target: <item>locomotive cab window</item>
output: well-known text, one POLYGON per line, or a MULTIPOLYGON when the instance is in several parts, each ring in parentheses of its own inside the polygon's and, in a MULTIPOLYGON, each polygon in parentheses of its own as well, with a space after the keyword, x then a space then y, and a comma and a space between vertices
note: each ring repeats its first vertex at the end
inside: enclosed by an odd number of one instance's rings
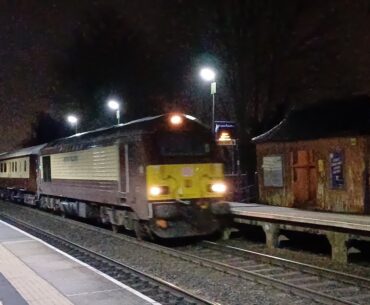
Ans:
POLYGON ((51 182, 51 169, 50 160, 50 156, 44 156, 42 159, 43 178, 43 181, 46 182, 51 182))
POLYGON ((159 144, 160 152, 162 156, 204 156, 210 154, 210 144, 202 139, 198 138, 193 135, 185 134, 167 134, 159 138, 159 144))

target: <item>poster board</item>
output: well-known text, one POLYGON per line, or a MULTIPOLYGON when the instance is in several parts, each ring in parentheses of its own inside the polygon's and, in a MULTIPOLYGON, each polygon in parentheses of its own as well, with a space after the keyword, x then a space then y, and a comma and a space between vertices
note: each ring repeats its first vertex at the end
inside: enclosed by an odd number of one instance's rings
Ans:
POLYGON ((330 153, 330 170, 331 184, 332 188, 343 188, 344 186, 344 170, 343 165, 344 167, 344 161, 343 154, 341 151, 338 151, 330 153))
POLYGON ((263 157, 263 162, 262 166, 263 170, 263 174, 264 186, 269 187, 283 187, 283 175, 282 160, 282 156, 278 155, 275 155, 271 156, 267 156, 263 157))

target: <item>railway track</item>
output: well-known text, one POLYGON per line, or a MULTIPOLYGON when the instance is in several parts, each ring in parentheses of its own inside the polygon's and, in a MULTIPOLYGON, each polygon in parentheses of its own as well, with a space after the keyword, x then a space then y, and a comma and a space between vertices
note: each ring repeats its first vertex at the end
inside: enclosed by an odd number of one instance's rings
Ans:
MULTIPOLYGON (((110 231, 72 220, 68 219, 62 219, 65 221, 70 222, 77 226, 81 226, 97 232, 118 238, 167 255, 226 273, 243 279, 250 280, 294 294, 302 297, 311 299, 318 303, 331 305, 336 304, 361 305, 370 304, 370 281, 369 279, 293 261, 242 249, 211 242, 205 241, 190 246, 180 247, 174 249, 151 243, 142 242, 123 234, 115 234, 110 231)), ((56 217, 44 212, 36 211, 38 212, 55 218, 56 217)))
POLYGON ((310 298, 317 302, 324 304, 337 304, 360 305, 370 304, 370 292, 369 294, 370 283, 369 279, 331 270, 297 262, 234 247, 222 245, 214 242, 204 241, 194 247, 182 249, 186 254, 197 257, 201 257, 205 264, 216 268, 227 273, 231 273, 246 279, 251 279, 263 284, 270 285, 276 288, 291 292, 301 296, 310 298))
POLYGON ((1 215, 0 219, 42 240, 85 263, 106 274, 156 301, 160 304, 167 305, 218 305, 201 298, 189 292, 159 278, 149 275, 131 267, 85 248, 48 232, 9 216, 1 215))

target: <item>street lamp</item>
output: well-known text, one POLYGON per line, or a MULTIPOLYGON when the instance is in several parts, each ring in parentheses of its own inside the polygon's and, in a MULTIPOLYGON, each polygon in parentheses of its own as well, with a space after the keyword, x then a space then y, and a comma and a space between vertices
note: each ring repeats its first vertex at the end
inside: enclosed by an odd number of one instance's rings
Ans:
POLYGON ((204 80, 208 82, 211 82, 211 90, 210 92, 212 96, 212 132, 214 133, 215 125, 214 127, 215 121, 215 100, 216 88, 216 84, 215 77, 216 79, 216 74, 214 70, 208 67, 207 67, 200 69, 200 77, 204 80))
POLYGON ((112 99, 108 101, 108 107, 113 110, 116 111, 117 124, 120 124, 120 106, 119 102, 115 101, 117 100, 112 99))
POLYGON ((67 117, 67 121, 73 126, 74 124, 75 128, 75 132, 77 135, 78 126, 77 128, 78 124, 78 118, 74 115, 70 115, 67 117))

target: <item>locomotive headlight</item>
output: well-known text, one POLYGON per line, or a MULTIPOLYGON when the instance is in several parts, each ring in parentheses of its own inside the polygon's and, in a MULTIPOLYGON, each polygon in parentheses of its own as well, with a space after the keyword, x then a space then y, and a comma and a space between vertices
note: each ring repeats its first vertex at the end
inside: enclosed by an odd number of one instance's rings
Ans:
POLYGON ((157 186, 152 186, 154 187, 151 187, 149 191, 152 196, 157 196, 161 194, 161 188, 157 186))
POLYGON ((225 183, 215 183, 211 185, 211 191, 217 193, 222 194, 220 193, 225 193, 227 189, 227 188, 225 183))
POLYGON ((182 123, 183 119, 180 115, 172 115, 170 118, 170 120, 171 124, 176 125, 180 125, 182 123))
POLYGON ((153 186, 149 188, 149 192, 151 196, 154 196, 165 195, 169 193, 169 188, 166 186, 153 186))

